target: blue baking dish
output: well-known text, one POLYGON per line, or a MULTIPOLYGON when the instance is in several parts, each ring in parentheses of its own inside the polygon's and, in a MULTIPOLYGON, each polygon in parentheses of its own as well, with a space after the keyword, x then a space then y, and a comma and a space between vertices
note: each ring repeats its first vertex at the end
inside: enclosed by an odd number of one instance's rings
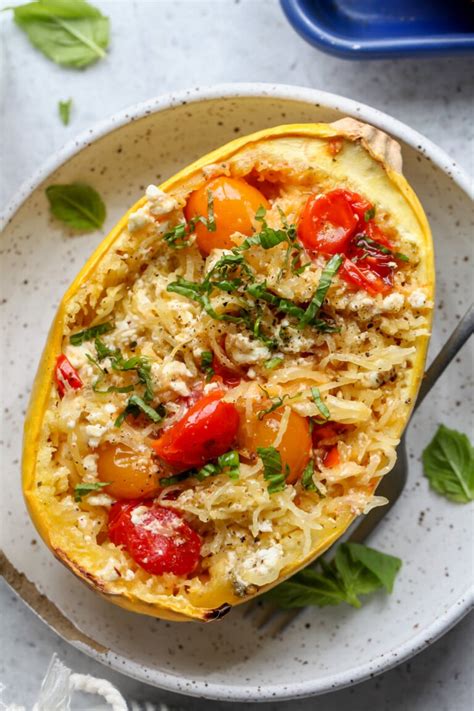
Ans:
POLYGON ((319 49, 342 58, 357 59, 452 54, 466 53, 474 51, 474 4, 469 0, 281 0, 283 11, 294 28, 304 39, 319 49))

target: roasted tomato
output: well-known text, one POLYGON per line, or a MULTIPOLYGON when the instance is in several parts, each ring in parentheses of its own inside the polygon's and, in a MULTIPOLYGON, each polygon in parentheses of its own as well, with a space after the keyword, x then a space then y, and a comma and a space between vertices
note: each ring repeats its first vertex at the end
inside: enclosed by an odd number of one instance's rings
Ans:
POLYGON ((192 573, 196 568, 200 560, 201 541, 199 535, 174 510, 158 506, 149 502, 134 501, 116 503, 111 507, 108 526, 109 538, 115 545, 124 547, 137 564, 149 573, 156 575, 167 573, 183 576, 192 573))
POLYGON ((269 203, 261 192, 241 179, 225 177, 219 177, 212 180, 191 194, 185 208, 185 216, 188 221, 197 216, 208 218, 208 209, 209 193, 212 193, 216 230, 211 232, 204 223, 198 222, 195 229, 199 248, 203 255, 208 255, 213 248, 230 249, 236 245, 230 238, 233 233, 239 232, 247 236, 253 234, 255 223, 255 215, 259 207, 269 208, 269 203))
POLYGON ((221 363, 215 354, 212 361, 212 368, 215 374, 213 380, 219 381, 220 380, 225 384, 231 387, 235 387, 242 381, 242 377, 238 371, 233 370, 221 363))
POLYGON ((329 255, 340 253, 344 253, 361 220, 367 211, 371 208, 371 204, 361 196, 356 193, 341 189, 336 189, 329 192, 310 196, 303 210, 298 227, 298 234, 301 241, 308 250, 329 255))
POLYGON ((57 389, 60 398, 62 398, 68 390, 77 390, 81 388, 83 384, 81 379, 75 368, 71 364, 68 359, 63 353, 56 359, 56 363, 54 375, 57 389))
POLYGON ((219 391, 214 391, 198 400, 188 411, 185 416, 169 429, 157 440, 151 444, 159 457, 178 471, 201 466, 231 449, 239 427, 239 413, 233 404, 221 401, 225 392, 219 391))
POLYGON ((97 463, 98 477, 103 482, 108 482, 108 486, 103 488, 105 492, 118 499, 131 499, 153 497, 159 490, 158 469, 151 458, 151 451, 147 449, 143 451, 137 451, 122 443, 107 442, 99 446, 97 463))
MULTIPOLYGON (((312 446, 310 430, 308 420, 292 410, 290 414, 287 427, 280 443, 276 448, 280 454, 283 466, 288 466, 290 472, 286 480, 289 483, 294 483, 301 475, 310 458, 312 446)), ((278 431, 284 410, 281 408, 259 419, 257 411, 250 421, 243 422, 238 435, 239 445, 250 452, 256 452, 257 448, 272 446, 278 431)))
POLYGON ((339 273, 344 280, 352 286, 366 290, 369 294, 374 295, 379 293, 384 294, 388 293, 392 289, 391 275, 387 275, 384 279, 378 275, 375 271, 364 263, 364 265, 358 266, 352 261, 346 258, 341 267, 339 273))

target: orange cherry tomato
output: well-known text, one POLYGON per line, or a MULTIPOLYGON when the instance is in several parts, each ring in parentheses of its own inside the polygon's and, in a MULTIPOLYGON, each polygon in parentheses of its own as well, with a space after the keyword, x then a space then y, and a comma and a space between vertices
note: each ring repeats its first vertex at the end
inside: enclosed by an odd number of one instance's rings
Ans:
POLYGON ((329 449, 324 458, 324 465, 329 468, 337 467, 340 463, 340 457, 337 444, 329 449))
POLYGON ((103 490, 116 499, 125 499, 146 498, 155 496, 160 488, 157 467, 152 460, 150 451, 139 452, 122 443, 107 442, 99 446, 97 466, 98 476, 101 481, 110 483, 103 490))
POLYGON ((168 464, 177 470, 183 470, 201 466, 231 449, 239 427, 239 413, 233 404, 222 402, 223 391, 214 391, 198 400, 178 422, 165 432, 159 439, 152 442, 152 446, 158 456, 168 464))
POLYGON ((184 211, 187 222, 198 215, 208 218, 208 195, 210 191, 213 197, 214 214, 216 227, 216 231, 209 231, 205 225, 199 222, 196 226, 197 243, 202 254, 207 256, 213 248, 230 249, 236 245, 229 237, 237 231, 249 237, 253 232, 255 224, 255 215, 259 207, 270 208, 269 203, 261 192, 241 179, 225 177, 219 177, 212 180, 191 194, 184 211))
POLYGON ((147 502, 136 500, 132 502, 116 502, 111 508, 109 516, 108 531, 111 542, 118 546, 124 546, 136 563, 151 574, 160 575, 167 573, 184 576, 193 572, 200 561, 201 541, 199 536, 191 527, 176 511, 147 502))
MULTIPOLYGON (((312 443, 308 420, 292 410, 289 417, 287 428, 280 443, 276 448, 280 454, 284 468, 288 465, 290 472, 286 480, 288 484, 296 482, 301 475, 311 456, 312 443)), ((281 408, 259 419, 257 415, 249 422, 244 422, 239 430, 238 440, 241 447, 255 453, 257 448, 272 446, 279 428, 284 410, 281 408)))

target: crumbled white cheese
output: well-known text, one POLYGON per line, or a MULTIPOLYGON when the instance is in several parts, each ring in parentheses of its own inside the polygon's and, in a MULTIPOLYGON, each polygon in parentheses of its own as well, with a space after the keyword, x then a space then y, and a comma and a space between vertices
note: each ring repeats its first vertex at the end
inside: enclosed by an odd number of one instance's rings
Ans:
POLYGON ((114 564, 114 560, 110 559, 102 569, 96 571, 95 575, 100 579, 110 582, 117 580, 120 576, 114 564))
POLYGON ((378 388, 381 383, 381 374, 375 371, 370 371, 362 376, 361 381, 366 387, 371 388, 378 388))
POLYGON ((161 369, 160 377, 162 385, 172 390, 183 397, 190 395, 190 390, 186 381, 193 377, 193 375, 189 370, 184 363, 177 361, 171 361, 163 365, 161 369))
POLYGON ((124 572, 123 576, 124 580, 128 581, 132 581, 135 577, 135 572, 129 569, 128 569, 124 572))
POLYGON ((259 531, 262 532, 270 532, 273 530, 273 526, 271 520, 264 520, 259 522, 259 531))
POLYGON ((148 207, 149 206, 145 205, 129 215, 128 222, 128 229, 131 233, 138 230, 153 222, 153 220, 149 213, 148 207))
POLYGON ((278 576, 283 565, 283 549, 280 544, 276 544, 269 547, 260 549, 250 554, 237 566, 236 577, 246 585, 252 584, 260 586, 274 581, 278 576))
POLYGON ((97 506, 110 507, 115 501, 115 499, 104 493, 94 495, 89 495, 87 498, 87 504, 93 506, 97 506))
POLYGON ((149 212, 154 216, 159 216, 164 215, 178 208, 178 203, 176 199, 164 192, 154 185, 149 185, 146 190, 146 196, 149 206, 149 212))
POLYGON ((426 304, 427 298, 425 292, 421 289, 417 289, 411 293, 408 297, 408 301, 411 306, 416 309, 423 308, 426 304))
POLYGON ((401 293, 397 292, 393 292, 384 298, 381 305, 381 309, 384 311, 398 312, 403 307, 404 301, 404 297, 401 293))
POLYGON ((109 414, 113 414, 115 413, 117 409, 115 405, 111 403, 106 403, 104 406, 104 411, 109 414))
POLYGON ((88 438, 88 445, 91 449, 98 447, 101 438, 110 427, 111 422, 109 425, 92 424, 86 425, 85 429, 85 433, 88 438))
POLYGON ((271 354, 268 348, 264 345, 255 340, 253 340, 246 335, 241 333, 235 334, 228 334, 226 338, 226 351, 230 359, 237 364, 257 364, 270 358, 271 354))
POLYGON ((372 317, 376 310, 375 300, 362 291, 357 291, 350 299, 348 303, 348 310, 354 313, 357 313, 358 317, 363 320, 368 320, 372 317))
POLYGON ((88 474, 87 481, 92 480, 97 478, 97 468, 98 454, 89 454, 83 458, 82 463, 88 474))

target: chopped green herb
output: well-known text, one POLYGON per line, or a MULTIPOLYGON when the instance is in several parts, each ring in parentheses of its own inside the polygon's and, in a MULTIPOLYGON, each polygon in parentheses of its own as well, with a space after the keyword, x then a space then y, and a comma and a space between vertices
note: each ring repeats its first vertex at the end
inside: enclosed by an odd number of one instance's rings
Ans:
POLYGON ((179 483, 184 480, 188 478, 193 474, 191 470, 169 477, 164 477, 160 478, 160 486, 165 487, 179 483))
POLYGON ((214 211, 214 207, 213 194, 209 189, 207 193, 208 199, 208 214, 206 224, 207 231, 214 232, 217 230, 214 211))
POLYGON ((88 232, 102 228, 106 215, 105 203, 95 189, 85 183, 74 183, 72 184, 62 184, 51 185, 46 188, 46 195, 50 205, 51 213, 69 227, 82 232, 88 232))
POLYGON ((362 605, 360 597, 384 588, 388 593, 392 592, 395 579, 402 564, 400 559, 357 543, 344 543, 339 545, 334 559, 328 563, 324 558, 320 558, 316 569, 307 568, 274 588, 267 593, 267 598, 280 607, 287 609, 312 605, 320 607, 339 604, 343 602, 358 608, 362 605))
POLYGON ((318 315, 332 281, 342 264, 343 260, 343 255, 336 254, 328 261, 323 270, 315 293, 303 316, 299 322, 299 327, 303 328, 314 321, 318 315))
POLYGON ((213 353, 210 351, 203 351, 201 354, 201 368, 206 376, 206 381, 209 382, 215 374, 214 370, 212 366, 213 360, 213 353))
POLYGON ((115 427, 120 427, 127 416, 131 415, 137 418, 141 411, 151 420, 156 423, 158 423, 162 421, 166 413, 164 406, 160 405, 155 409, 149 405, 138 395, 134 394, 129 399, 125 408, 117 418, 114 424, 115 427))
POLYGON ((285 394, 282 396, 270 397, 267 391, 261 386, 259 386, 271 402, 271 405, 266 409, 260 410, 256 413, 259 420, 263 420, 264 416, 278 409, 283 406, 285 400, 290 398, 290 394, 285 394))
POLYGON ((94 491, 97 491, 109 484, 109 482, 93 482, 89 483, 87 482, 83 482, 76 485, 74 489, 74 499, 76 502, 80 502, 84 496, 94 491))
POLYGON ((100 389, 100 385, 104 378, 99 378, 93 383, 92 387, 93 391, 99 394, 104 394, 113 392, 118 393, 128 393, 134 391, 134 386, 133 384, 126 386, 110 386, 105 389, 100 389))
POLYGON ((364 221, 367 222, 368 222, 375 217, 375 211, 376 213, 375 207, 371 207, 371 208, 365 211, 364 216, 364 221))
POLYGON ((390 249, 384 245, 372 239, 366 235, 360 235, 355 242, 357 246, 366 250, 371 254, 375 252, 380 252, 380 253, 393 256, 394 258, 405 262, 409 262, 409 258, 405 255, 399 252, 394 252, 390 249))
POLYGON ((453 429, 440 425, 433 439, 423 452, 422 457, 424 473, 433 489, 452 501, 460 503, 467 503, 474 500, 474 448, 466 435, 453 429))
POLYGON ((313 400, 324 419, 326 422, 330 417, 330 412, 328 408, 322 400, 319 389, 316 387, 312 387, 311 390, 313 400))
POLYGON ((304 469, 302 474, 301 481, 303 488, 308 491, 317 491, 317 489, 313 479, 314 469, 314 463, 312 459, 310 460, 304 469))
POLYGON ((287 464, 284 471, 280 453, 273 447, 257 448, 257 453, 261 458, 264 468, 264 479, 269 482, 268 486, 268 490, 270 494, 276 493, 285 489, 286 482, 286 478, 290 472, 287 464))
POLYGON ((95 61, 105 57, 109 41, 109 19, 101 14, 99 10, 83 0, 40 0, 5 9, 13 9, 15 22, 27 35, 31 43, 47 57, 58 64, 75 68, 83 68, 95 61))
POLYGON ((165 233, 163 237, 164 241, 171 247, 175 249, 182 249, 189 246, 191 243, 188 238, 189 234, 189 226, 184 222, 175 226, 165 233))
POLYGON ((105 322, 91 327, 70 336, 70 343, 74 346, 78 346, 85 342, 95 339, 96 337, 104 334, 113 330, 113 324, 110 322, 105 322))
POLYGON ((68 125, 70 120, 70 114, 72 106, 72 98, 65 101, 58 101, 58 112, 61 120, 64 125, 68 125))
POLYGON ((265 361, 264 366, 266 369, 271 370, 277 369, 284 361, 283 357, 280 357, 276 356, 272 358, 265 361))

